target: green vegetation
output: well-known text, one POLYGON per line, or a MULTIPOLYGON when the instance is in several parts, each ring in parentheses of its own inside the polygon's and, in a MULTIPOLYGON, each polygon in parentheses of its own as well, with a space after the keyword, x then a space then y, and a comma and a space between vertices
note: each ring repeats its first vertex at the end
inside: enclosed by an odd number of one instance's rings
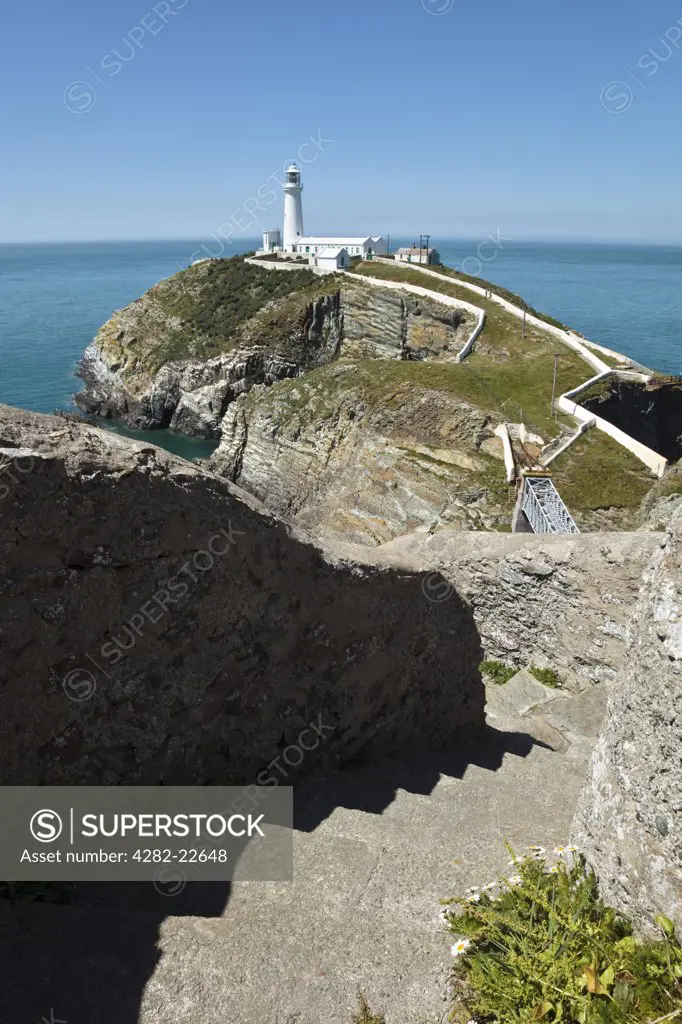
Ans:
POLYGON ((552 386, 555 354, 559 354, 557 395, 576 387, 592 375, 592 368, 577 354, 541 329, 527 324, 526 337, 522 338, 522 325, 519 319, 496 304, 457 285, 454 280, 428 278, 417 270, 407 267, 364 262, 357 269, 356 274, 419 285, 473 304, 486 312, 486 323, 472 354, 461 364, 448 364, 447 369, 457 375, 460 395, 466 399, 468 393, 471 401, 498 412, 502 409, 510 420, 524 420, 528 426, 549 438, 556 433, 556 425, 551 413, 552 386))
POLYGON ((609 367, 614 368, 624 368, 631 364, 631 362, 629 358, 625 356, 618 358, 608 355, 590 342, 583 339, 583 344, 588 348, 609 367))
MULTIPOLYGON (((131 369, 138 376, 142 373, 153 374, 167 362, 190 358, 204 360, 233 349, 241 343, 266 343, 274 338, 278 351, 286 350, 298 333, 310 301, 339 287, 336 279, 318 277, 306 268, 288 272, 268 271, 247 263, 240 256, 199 263, 159 283, 129 309, 136 314, 135 337, 130 349, 136 358, 131 369)), ((102 343, 116 356, 120 323, 116 315, 103 330, 102 343)))
POLYGON ((493 683, 497 685, 504 685, 518 672, 517 668, 508 666, 501 662, 493 660, 484 660, 479 667, 479 671, 493 683))
POLYGON ((682 495, 682 470, 676 466, 672 466, 665 474, 662 478, 655 483, 653 489, 653 495, 656 500, 661 499, 675 495, 682 495))
POLYGON ((593 383, 587 388, 574 397, 575 401, 582 405, 590 401, 604 402, 611 398, 617 388, 618 382, 618 378, 613 374, 601 378, 593 383))
POLYGON ((550 668, 540 668, 531 664, 528 670, 531 675, 539 682, 546 687, 557 689, 561 688, 562 684, 562 680, 556 671, 550 668))
POLYGON ((682 952, 669 919, 660 917, 661 939, 644 943, 633 938, 631 922, 603 903, 595 876, 581 855, 559 847, 555 851, 557 862, 548 868, 543 850, 534 847, 531 855, 515 862, 517 874, 471 895, 446 901, 445 918, 452 933, 459 937, 450 950, 455 958, 455 1001, 451 1020, 461 1024, 471 1019, 492 1024, 529 1024, 543 1021, 549 1024, 632 1024, 672 1019, 682 1013, 682 952))
POLYGON ((589 511, 613 508, 638 508, 653 483, 652 474, 638 459, 606 434, 593 429, 582 436, 551 464, 553 481, 567 506, 572 512, 589 511))
MULTIPOLYGON (((447 277, 451 277, 455 279, 487 290, 511 303, 521 308, 525 308, 527 313, 540 319, 552 326, 565 330, 570 330, 564 324, 547 314, 538 311, 528 304, 523 297, 485 279, 470 275, 439 264, 429 265, 428 269, 447 277)), ((422 275, 423 281, 427 275, 422 275)))
POLYGON ((359 1009, 357 1013, 352 1016, 352 1024, 386 1024, 385 1017, 381 1015, 374 1014, 369 1006, 365 997, 362 993, 359 993, 358 999, 359 1005, 359 1009))
POLYGON ((252 316, 268 302, 315 283, 317 279, 310 270, 269 274, 245 262, 241 256, 225 260, 217 260, 193 266, 156 286, 150 293, 168 315, 177 317, 194 332, 202 335, 207 340, 219 341, 229 337, 240 323, 252 316))

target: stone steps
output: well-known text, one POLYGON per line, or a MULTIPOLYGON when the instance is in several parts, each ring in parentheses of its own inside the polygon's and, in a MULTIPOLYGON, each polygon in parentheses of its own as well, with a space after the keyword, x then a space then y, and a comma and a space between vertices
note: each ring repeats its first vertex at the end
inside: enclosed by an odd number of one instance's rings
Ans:
POLYGON ((598 704, 594 691, 572 696, 530 684, 521 674, 504 687, 489 688, 491 728, 480 745, 326 772, 297 787, 293 883, 245 883, 209 887, 206 902, 189 893, 144 901, 139 886, 119 897, 118 908, 19 904, 3 909, 13 923, 12 943, 5 943, 4 998, 16 1007, 2 1022, 59 1018, 79 1024, 253 1024, 349 1024, 359 986, 390 1024, 442 1020, 447 1006, 443 999, 449 971, 448 934, 438 920, 439 899, 492 880, 509 871, 505 839, 518 849, 535 842, 547 846, 566 841, 576 799, 583 782, 591 738, 578 735, 586 721, 591 731, 598 704), (559 751, 529 735, 538 725, 537 710, 557 733, 561 724, 570 735, 559 751))

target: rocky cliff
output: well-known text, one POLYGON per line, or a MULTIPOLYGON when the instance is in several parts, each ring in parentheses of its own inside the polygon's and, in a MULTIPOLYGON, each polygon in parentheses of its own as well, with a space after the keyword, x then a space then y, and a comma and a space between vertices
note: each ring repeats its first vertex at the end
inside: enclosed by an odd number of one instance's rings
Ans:
POLYGON ((484 694, 478 668, 482 653, 470 609, 456 597, 445 606, 431 603, 424 591, 426 573, 380 565, 363 557, 321 552, 232 485, 158 449, 99 430, 0 406, 0 683, 4 705, 0 722, 0 778, 4 784, 249 783, 307 729, 317 729, 320 742, 300 770, 338 764, 367 750, 376 753, 473 738, 482 729, 484 694))
POLYGON ((653 920, 657 913, 671 918, 682 931, 682 771, 680 761, 682 742, 682 515, 675 517, 668 536, 661 544, 645 580, 632 624, 626 664, 611 695, 603 730, 593 755, 590 775, 574 822, 574 841, 584 849, 598 872, 607 901, 630 915, 642 930, 654 931, 653 920))
POLYGON ((278 514, 296 522, 314 534, 376 544, 419 528, 496 529, 510 523, 513 496, 505 482, 502 445, 494 430, 503 417, 493 411, 471 404, 451 389, 449 378, 436 367, 407 361, 389 363, 373 360, 356 363, 338 363, 268 389, 257 388, 231 405, 223 421, 222 440, 210 463, 213 470, 234 480, 278 514))
POLYGON ((360 278, 345 277, 341 289, 341 297, 344 314, 344 339, 342 350, 345 356, 359 358, 397 358, 413 360, 430 359, 453 359, 463 348, 476 326, 476 319, 471 310, 464 307, 456 309, 421 296, 369 285, 360 278))
POLYGON ((155 286, 141 298, 116 314, 103 326, 82 359, 79 371, 87 386, 75 399, 82 409, 97 416, 113 417, 137 428, 167 427, 190 436, 219 437, 222 417, 231 400, 255 384, 270 384, 330 361, 337 355, 342 335, 343 320, 335 278, 322 281, 306 269, 286 274, 270 273, 236 259, 201 262, 155 286))
POLYGON ((113 417, 137 428, 167 427, 190 436, 219 437, 223 416, 232 401, 255 385, 266 385, 299 375, 335 359, 339 354, 402 359, 451 359, 462 349, 475 325, 471 311, 450 309, 443 305, 335 276, 320 278, 307 269, 282 274, 235 259, 204 261, 162 282, 111 318, 101 329, 84 354, 79 371, 87 386, 76 398, 80 408, 97 416, 113 417))
MULTIPOLYGON (((486 320, 474 352, 461 365, 455 361, 479 320, 451 282, 436 282, 456 307, 429 297, 367 282, 360 274, 317 277, 309 269, 281 272, 235 259, 202 262, 158 285, 107 322, 89 347, 80 367, 87 387, 76 399, 90 413, 118 418, 135 427, 168 427, 186 434, 220 439, 210 468, 256 495, 267 507, 316 535, 376 545, 417 529, 509 530, 514 498, 506 484, 502 445, 494 430, 505 420, 524 420, 526 440, 517 452, 521 464, 533 464, 559 427, 549 413, 556 343, 535 328, 521 339, 516 318, 482 298, 486 320)), ((641 515, 638 506, 653 483, 647 470, 621 447, 594 430, 551 464, 557 484, 581 530, 657 529, 675 503, 667 497, 649 503, 641 515)), ((559 387, 569 386, 590 370, 568 349, 559 359, 559 387)), ((398 274, 402 269, 368 264, 365 270, 398 274)))

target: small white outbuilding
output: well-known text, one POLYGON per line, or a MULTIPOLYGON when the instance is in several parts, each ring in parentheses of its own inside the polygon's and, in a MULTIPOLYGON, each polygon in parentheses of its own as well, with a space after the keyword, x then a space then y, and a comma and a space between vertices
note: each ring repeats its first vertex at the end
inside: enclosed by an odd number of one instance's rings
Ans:
POLYGON ((348 251, 345 247, 333 247, 329 246, 321 249, 315 258, 315 265, 321 269, 333 271, 347 268, 350 264, 350 259, 348 251))

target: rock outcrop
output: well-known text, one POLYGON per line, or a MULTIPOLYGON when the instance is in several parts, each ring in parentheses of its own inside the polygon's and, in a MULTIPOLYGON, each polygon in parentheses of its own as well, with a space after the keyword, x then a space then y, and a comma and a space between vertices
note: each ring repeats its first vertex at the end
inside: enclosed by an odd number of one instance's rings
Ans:
POLYGON ((505 482, 502 442, 494 433, 502 418, 459 397, 436 365, 374 361, 355 363, 340 362, 271 388, 257 388, 230 405, 223 421, 221 442, 209 465, 259 498, 275 513, 293 521, 314 535, 376 545, 417 529, 451 526, 461 530, 498 529, 511 521, 511 495, 505 482))
POLYGON ((424 359, 453 359, 464 347, 476 325, 476 319, 470 310, 464 307, 457 309, 418 295, 381 288, 367 283, 360 278, 354 280, 346 277, 341 288, 341 297, 344 314, 344 336, 343 353, 348 356, 374 359, 381 358, 424 359))
MULTIPOLYGON (((432 535, 420 533, 399 537, 372 552, 373 560, 388 566, 428 569, 433 573, 428 585, 432 600, 447 602, 456 593, 470 605, 486 657, 522 668, 533 664, 556 670, 566 690, 582 690, 594 684, 618 682, 627 664, 626 647, 630 623, 644 573, 664 535, 654 533, 561 535, 548 536, 465 533, 444 529, 432 535)), ((339 544, 334 550, 345 551, 339 544)))
POLYGON ((453 359, 466 342, 476 323, 470 309, 454 310, 442 304, 339 277, 318 278, 307 269, 286 273, 272 272, 237 259, 202 262, 162 282, 113 317, 103 326, 84 354, 79 371, 86 387, 75 399, 83 410, 96 416, 114 418, 139 429, 166 428, 191 436, 219 438, 222 420, 230 402, 256 385, 266 385, 310 371, 342 354, 378 358, 409 359, 453 359))
POLYGON ((380 565, 363 556, 324 555, 232 485, 154 447, 92 428, 0 406, 0 609, 0 778, 4 784, 193 784, 250 782, 307 728, 322 730, 319 746, 299 770, 339 764, 365 751, 375 753, 475 738, 483 726, 484 691, 478 668, 482 653, 470 609, 455 596, 446 606, 432 603, 423 589, 427 574, 380 565))
POLYGON ((626 663, 612 692, 602 733, 593 754, 590 775, 581 799, 574 824, 574 841, 585 851, 597 871, 607 901, 630 915, 641 930, 654 932, 654 918, 659 913, 671 918, 682 932, 682 772, 680 756, 682 749, 682 516, 677 515, 648 572, 632 624, 626 663))
POLYGON ((220 423, 230 401, 256 384, 270 384, 331 361, 338 353, 344 323, 335 279, 323 283, 307 269, 288 274, 267 273, 238 259, 206 261, 158 284, 138 300, 116 314, 103 326, 84 354, 79 371, 87 386, 75 398, 82 410, 97 416, 114 418, 139 429, 170 428, 186 435, 214 438, 220 436, 220 423))

